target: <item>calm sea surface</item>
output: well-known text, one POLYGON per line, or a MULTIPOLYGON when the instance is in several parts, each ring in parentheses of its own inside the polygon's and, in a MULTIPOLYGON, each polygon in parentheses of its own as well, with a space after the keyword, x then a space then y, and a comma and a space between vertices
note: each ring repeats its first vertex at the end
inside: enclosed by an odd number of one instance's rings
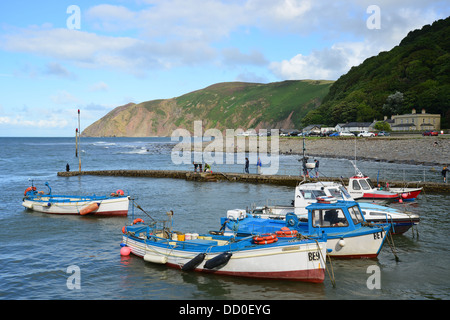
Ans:
MULTIPOLYGON (((0 138, 0 184, 2 195, 0 203, 0 218, 2 229, 0 236, 0 299, 88 299, 215 300, 241 300, 358 299, 450 299, 449 251, 448 247, 450 230, 448 221, 450 194, 422 194, 415 203, 403 205, 409 210, 420 214, 422 220, 417 233, 411 231, 393 238, 400 262, 395 260, 389 246, 384 246, 378 259, 348 260, 333 260, 332 265, 336 280, 335 289, 327 275, 324 284, 309 284, 292 282, 238 278, 183 272, 163 266, 150 264, 137 257, 120 257, 121 228, 132 220, 131 214, 148 220, 143 213, 130 207, 130 216, 126 218, 104 218, 48 215, 25 210, 21 205, 24 190, 30 185, 31 178, 39 190, 46 190, 44 183, 49 182, 55 194, 107 194, 120 188, 129 193, 141 207, 156 219, 163 219, 167 211, 174 210, 175 228, 187 232, 206 232, 219 229, 219 219, 228 209, 243 208, 266 203, 288 204, 293 198, 293 189, 289 187, 222 182, 206 183, 168 179, 81 176, 68 178, 57 177, 56 172, 65 170, 66 163, 70 164, 72 170, 78 170, 78 161, 75 157, 74 138, 0 138), (368 289, 367 282, 372 273, 367 268, 377 266, 381 272, 381 289, 368 289), (70 266, 79 267, 81 277, 80 289, 69 289, 67 283, 71 275, 70 266)), ((134 169, 158 169, 191 170, 191 165, 174 165, 171 159, 171 151, 175 143, 166 138, 84 138, 81 146, 82 170, 134 169)), ((419 172, 439 181, 439 175, 431 168, 371 162, 359 162, 358 167, 374 179, 388 171, 408 176, 409 172, 419 172)), ((321 174, 331 176, 349 176, 355 172, 348 160, 319 159, 321 163, 321 174)), ((299 172, 298 155, 280 157, 280 167, 295 175, 299 172)), ((243 164, 231 166, 213 166, 213 170, 242 172, 243 164)))

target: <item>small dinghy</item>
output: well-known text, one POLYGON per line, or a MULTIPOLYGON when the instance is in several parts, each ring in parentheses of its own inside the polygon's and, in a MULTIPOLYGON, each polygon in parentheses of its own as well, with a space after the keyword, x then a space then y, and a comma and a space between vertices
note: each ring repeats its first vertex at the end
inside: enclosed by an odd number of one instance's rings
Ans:
POLYGON ((97 196, 53 195, 47 181, 45 184, 49 190, 47 194, 43 192, 38 192, 35 186, 33 185, 25 190, 23 201, 22 205, 28 209, 39 212, 62 215, 79 215, 84 216, 88 215, 103 216, 127 216, 128 212, 130 197, 120 190, 106 196, 97 196))

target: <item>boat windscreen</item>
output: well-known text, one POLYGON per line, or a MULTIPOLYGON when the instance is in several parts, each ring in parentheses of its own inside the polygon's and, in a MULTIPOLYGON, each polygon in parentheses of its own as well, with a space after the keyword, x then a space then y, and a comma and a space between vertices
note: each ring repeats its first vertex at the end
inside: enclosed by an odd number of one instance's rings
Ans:
POLYGON ((326 196, 325 192, 321 190, 300 190, 302 195, 304 199, 309 200, 315 200, 317 197, 326 196))

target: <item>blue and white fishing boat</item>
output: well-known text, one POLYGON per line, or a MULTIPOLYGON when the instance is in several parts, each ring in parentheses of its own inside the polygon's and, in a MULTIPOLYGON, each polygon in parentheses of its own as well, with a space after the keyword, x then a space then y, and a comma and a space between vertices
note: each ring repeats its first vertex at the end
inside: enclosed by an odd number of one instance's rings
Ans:
POLYGON ((51 188, 47 182, 44 184, 49 188, 47 193, 42 191, 38 192, 35 186, 33 185, 25 190, 22 205, 28 209, 39 212, 61 215, 79 215, 84 216, 88 215, 99 216, 127 216, 128 212, 130 196, 124 194, 123 190, 118 190, 110 195, 100 196, 93 195, 91 196, 65 195, 53 195, 51 188))
POLYGON ((121 254, 126 256, 130 253, 143 258, 146 262, 161 264, 187 271, 193 271, 233 276, 292 280, 319 283, 324 281, 326 264, 326 236, 315 239, 282 239, 273 234, 269 235, 251 236, 241 238, 232 236, 214 235, 183 234, 172 232, 171 228, 157 227, 157 223, 146 224, 140 219, 136 219, 132 224, 122 228, 123 238, 121 254))
POLYGON ((222 230, 223 234, 237 234, 241 236, 258 233, 274 233, 281 237, 289 237, 299 235, 313 237, 327 236, 327 244, 328 254, 333 257, 348 258, 373 258, 377 257, 391 227, 389 224, 375 225, 365 221, 358 203, 354 201, 339 201, 331 197, 322 197, 318 202, 307 206, 308 214, 307 219, 301 219, 294 213, 285 214, 284 219, 262 218, 257 214, 247 213, 241 210, 231 210, 227 213, 227 217, 221 218, 222 230))
MULTIPOLYGON (((311 204, 317 202, 317 198, 328 196, 334 197, 338 200, 349 201, 355 201, 345 187, 340 183, 328 181, 321 181, 312 183, 300 183, 295 189, 293 205, 289 206, 278 205, 268 206, 270 205, 256 207, 252 212, 262 217, 281 219, 288 213, 293 212, 301 219, 308 219, 308 211, 306 207, 311 204)), ((392 207, 385 206, 369 202, 358 202, 365 220, 370 223, 379 224, 384 224, 389 223, 393 226, 391 230, 392 234, 402 234, 420 223, 420 217, 418 214, 406 211, 401 211, 392 207)))

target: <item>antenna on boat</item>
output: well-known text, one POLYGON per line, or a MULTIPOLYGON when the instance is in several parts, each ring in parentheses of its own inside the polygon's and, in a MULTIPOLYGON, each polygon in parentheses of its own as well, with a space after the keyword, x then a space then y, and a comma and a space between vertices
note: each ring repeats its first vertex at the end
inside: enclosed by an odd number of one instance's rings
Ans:
POLYGON ((362 177, 364 176, 361 171, 360 171, 356 165, 356 159, 354 162, 350 160, 350 161, 354 167, 355 169, 355 176, 362 177))

